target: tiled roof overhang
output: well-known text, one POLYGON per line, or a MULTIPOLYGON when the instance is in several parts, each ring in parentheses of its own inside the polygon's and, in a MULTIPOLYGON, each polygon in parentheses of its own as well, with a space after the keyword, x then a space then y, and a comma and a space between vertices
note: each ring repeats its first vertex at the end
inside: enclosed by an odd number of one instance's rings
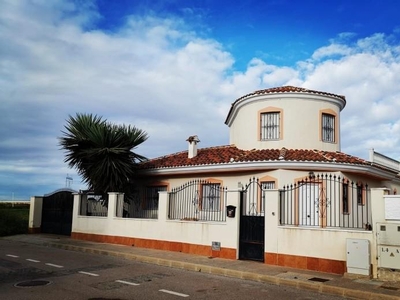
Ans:
POLYGON ((214 172, 228 172, 232 173, 237 172, 263 170, 283 169, 315 171, 342 171, 362 173, 381 178, 392 178, 396 177, 398 171, 378 165, 372 164, 371 162, 340 152, 331 152, 318 150, 296 149, 281 149, 243 150, 231 145, 199 149, 197 156, 189 159, 187 151, 177 153, 153 159, 141 164, 140 169, 144 172, 150 174, 180 174, 214 172))
POLYGON ((258 90, 254 92, 245 95, 235 100, 232 104, 229 112, 225 121, 225 124, 229 125, 235 110, 239 106, 251 99, 255 97, 265 95, 269 95, 274 96, 272 95, 286 94, 286 96, 300 96, 298 95, 307 96, 325 96, 326 98, 336 102, 339 106, 341 111, 345 107, 346 103, 345 96, 331 93, 313 90, 308 89, 299 87, 289 86, 284 86, 280 87, 276 87, 262 90, 258 90))

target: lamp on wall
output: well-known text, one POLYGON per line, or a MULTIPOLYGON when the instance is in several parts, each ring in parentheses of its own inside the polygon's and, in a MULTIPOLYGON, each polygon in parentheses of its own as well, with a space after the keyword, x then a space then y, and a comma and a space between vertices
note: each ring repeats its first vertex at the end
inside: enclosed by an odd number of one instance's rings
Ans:
POLYGON ((309 178, 314 179, 315 177, 315 175, 313 171, 310 171, 309 174, 309 178))

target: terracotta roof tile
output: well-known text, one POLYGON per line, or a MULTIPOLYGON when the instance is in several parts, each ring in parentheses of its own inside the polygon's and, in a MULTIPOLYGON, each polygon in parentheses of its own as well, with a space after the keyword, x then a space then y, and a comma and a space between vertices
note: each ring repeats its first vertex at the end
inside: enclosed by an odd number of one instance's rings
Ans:
POLYGON ((312 90, 305 88, 290 86, 284 86, 280 87, 277 87, 260 90, 247 94, 237 99, 233 104, 233 105, 238 101, 244 98, 254 95, 270 94, 279 93, 285 93, 296 92, 316 94, 323 95, 331 96, 339 98, 346 102, 345 97, 346 96, 320 91, 312 90))
POLYGON ((143 163, 141 167, 144 169, 171 168, 178 167, 223 164, 238 162, 251 162, 274 161, 322 162, 327 162, 360 165, 369 165, 372 163, 359 158, 339 152, 332 152, 316 150, 296 149, 281 149, 243 150, 239 149, 235 146, 221 146, 198 149, 197 155, 189 160, 187 151, 177 153, 153 159, 143 163))
POLYGON ((233 110, 237 103, 246 98, 256 95, 272 94, 283 93, 305 93, 312 94, 330 96, 342 100, 345 106, 346 102, 345 96, 326 92, 320 91, 312 90, 305 88, 298 87, 292 86, 282 86, 280 87, 276 87, 260 90, 258 90, 240 97, 240 98, 236 99, 232 104, 225 121, 226 125, 228 121, 233 110))

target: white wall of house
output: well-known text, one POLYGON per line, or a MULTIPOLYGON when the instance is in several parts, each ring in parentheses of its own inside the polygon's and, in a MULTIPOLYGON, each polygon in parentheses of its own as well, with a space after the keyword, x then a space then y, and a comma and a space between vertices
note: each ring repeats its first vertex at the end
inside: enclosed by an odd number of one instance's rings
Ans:
POLYGON ((228 125, 230 128, 230 144, 235 144, 238 148, 247 150, 252 149, 279 149, 283 147, 290 149, 316 149, 328 151, 340 151, 340 102, 334 97, 322 95, 298 94, 292 94, 288 93, 283 95, 271 94, 252 96, 238 104, 231 121, 228 125), (260 111, 269 107, 278 108, 282 110, 281 116, 282 120, 281 137, 279 140, 260 141, 259 130, 260 124, 258 115, 260 111), (321 142, 321 110, 327 110, 328 108, 337 114, 337 128, 335 128, 337 139, 334 143, 321 142))

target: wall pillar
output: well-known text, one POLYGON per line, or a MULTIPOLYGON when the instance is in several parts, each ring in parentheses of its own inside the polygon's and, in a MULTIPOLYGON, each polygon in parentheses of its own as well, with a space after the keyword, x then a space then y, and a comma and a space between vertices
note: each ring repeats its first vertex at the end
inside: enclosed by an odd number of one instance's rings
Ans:
POLYGON ((264 190, 265 196, 265 226, 264 255, 264 263, 269 264, 277 265, 278 249, 278 237, 279 215, 280 214, 279 207, 279 190, 264 190))
MULTIPOLYGON (((81 202, 82 194, 77 193, 73 193, 73 203, 72 222, 72 232, 74 232, 76 227, 77 222, 77 218, 78 218, 81 211, 81 202)), ((86 215, 86 208, 87 210, 86 204, 83 209, 85 210, 84 212, 82 210, 82 213, 85 213, 86 215)))
POLYGON ((31 196, 30 200, 29 221, 28 232, 31 233, 40 233, 42 215, 43 197, 31 196))
POLYGON ((372 220, 373 232, 371 246, 371 254, 372 274, 373 278, 378 278, 378 263, 377 242, 376 236, 377 232, 377 223, 385 221, 385 206, 384 195, 388 194, 389 190, 386 188, 371 188, 371 208, 372 220))
POLYGON ((109 192, 108 195, 108 210, 107 217, 108 219, 112 219, 116 217, 117 215, 117 205, 119 193, 117 192, 109 192))
POLYGON ((159 195, 158 212, 158 221, 161 222, 165 222, 168 218, 168 192, 166 191, 159 191, 159 195))

